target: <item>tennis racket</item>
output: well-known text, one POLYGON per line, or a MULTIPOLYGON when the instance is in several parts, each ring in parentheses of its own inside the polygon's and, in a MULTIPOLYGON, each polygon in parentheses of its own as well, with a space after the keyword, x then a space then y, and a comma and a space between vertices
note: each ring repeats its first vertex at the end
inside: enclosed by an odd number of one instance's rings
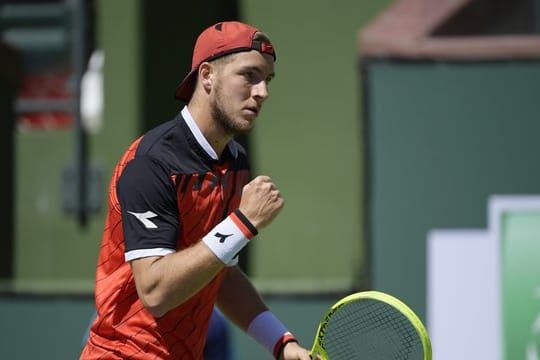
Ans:
POLYGON ((419 318, 408 306, 393 296, 377 291, 366 291, 352 294, 342 299, 332 306, 325 315, 318 327, 311 353, 312 359, 333 360, 352 360, 356 359, 377 360, 432 360, 431 345, 427 331, 419 318))

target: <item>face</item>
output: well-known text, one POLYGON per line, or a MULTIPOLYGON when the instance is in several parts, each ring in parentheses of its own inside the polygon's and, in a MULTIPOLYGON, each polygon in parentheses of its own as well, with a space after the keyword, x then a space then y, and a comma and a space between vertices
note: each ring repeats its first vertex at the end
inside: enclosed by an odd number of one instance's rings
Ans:
POLYGON ((274 59, 269 55, 254 50, 249 52, 242 52, 234 54, 217 65, 210 95, 210 104, 213 117, 226 133, 232 136, 249 132, 253 128, 255 120, 268 96, 268 84, 274 75, 274 59))

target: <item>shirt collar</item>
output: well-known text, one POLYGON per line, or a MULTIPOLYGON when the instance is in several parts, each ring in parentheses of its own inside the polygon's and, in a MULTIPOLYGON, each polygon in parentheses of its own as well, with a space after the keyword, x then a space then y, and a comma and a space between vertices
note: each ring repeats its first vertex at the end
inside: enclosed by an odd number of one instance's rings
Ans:
MULTIPOLYGON (((213 160, 220 160, 217 154, 202 133, 188 109, 185 105, 181 112, 181 114, 185 122, 188 126, 193 135, 199 144, 205 151, 213 160)), ((232 155, 236 158, 238 150, 232 141, 227 145, 232 155)))

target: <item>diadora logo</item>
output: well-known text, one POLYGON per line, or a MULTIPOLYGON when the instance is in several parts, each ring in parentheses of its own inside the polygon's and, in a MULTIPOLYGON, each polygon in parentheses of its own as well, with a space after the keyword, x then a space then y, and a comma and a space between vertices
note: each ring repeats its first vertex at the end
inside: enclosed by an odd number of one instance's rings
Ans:
POLYGON ((226 239, 227 238, 233 235, 234 234, 222 234, 218 232, 217 232, 213 235, 218 238, 220 243, 224 243, 226 239))
POLYGON ((159 216, 151 211, 147 211, 143 213, 134 212, 128 211, 128 213, 136 217, 146 228, 151 229, 159 227, 153 222, 148 219, 150 219, 159 216))

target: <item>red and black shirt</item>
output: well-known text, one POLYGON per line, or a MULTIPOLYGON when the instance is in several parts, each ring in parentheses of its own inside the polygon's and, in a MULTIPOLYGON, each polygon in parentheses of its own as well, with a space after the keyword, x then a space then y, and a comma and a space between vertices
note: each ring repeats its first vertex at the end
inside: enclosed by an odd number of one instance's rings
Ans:
POLYGON ((210 318, 222 277, 221 272, 206 286, 186 302, 159 318, 154 318, 144 307, 138 297, 129 261, 148 256, 164 256, 183 249, 197 242, 213 228, 239 206, 243 186, 249 181, 249 166, 245 150, 235 141, 230 142, 219 159, 199 130, 185 107, 176 118, 153 129, 133 143, 116 166, 109 188, 109 207, 97 266, 95 296, 98 315, 91 328, 89 340, 80 359, 201 359, 210 318))

